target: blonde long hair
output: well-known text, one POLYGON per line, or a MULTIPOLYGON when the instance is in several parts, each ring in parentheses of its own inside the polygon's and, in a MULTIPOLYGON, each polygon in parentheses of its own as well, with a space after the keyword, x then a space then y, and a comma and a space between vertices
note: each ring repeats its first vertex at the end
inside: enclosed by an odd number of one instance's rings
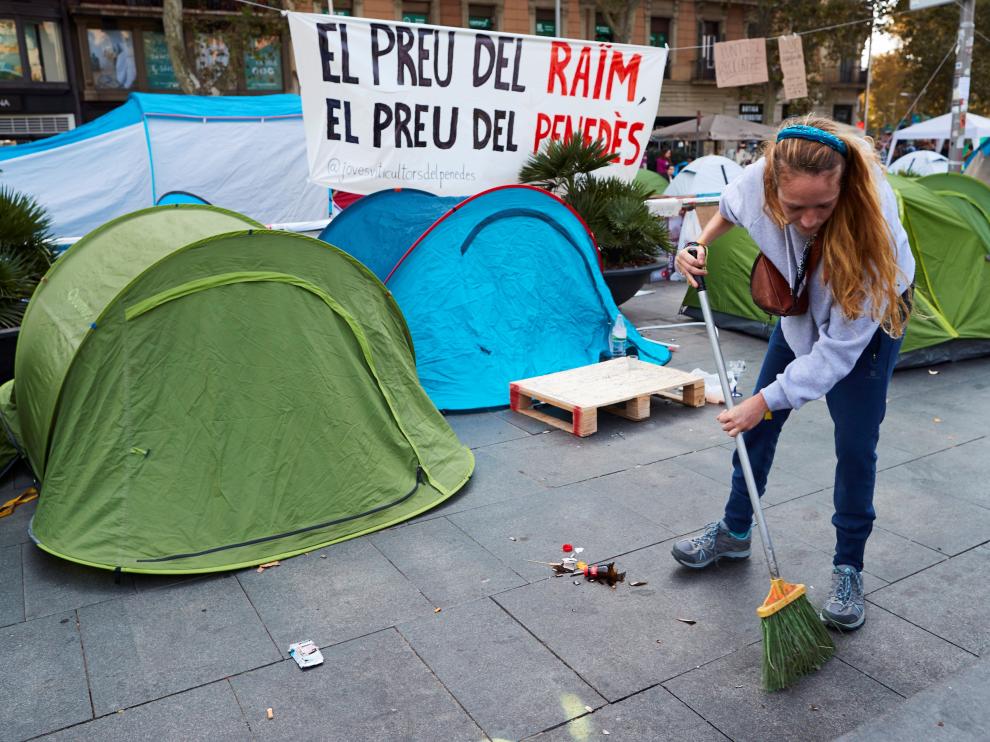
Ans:
POLYGON ((827 145, 802 139, 786 139, 780 142, 769 141, 764 144, 765 167, 764 186, 766 212, 782 228, 787 224, 777 193, 783 170, 816 175, 842 168, 840 194, 834 211, 823 227, 822 237, 824 278, 845 317, 851 320, 861 316, 868 300, 871 307, 871 315, 891 337, 899 337, 904 334, 909 312, 907 303, 897 288, 899 273, 891 229, 883 216, 877 179, 879 159, 868 145, 840 134, 833 120, 809 115, 783 122, 781 128, 801 124, 821 129, 838 137, 846 144, 848 153, 845 157, 827 145))

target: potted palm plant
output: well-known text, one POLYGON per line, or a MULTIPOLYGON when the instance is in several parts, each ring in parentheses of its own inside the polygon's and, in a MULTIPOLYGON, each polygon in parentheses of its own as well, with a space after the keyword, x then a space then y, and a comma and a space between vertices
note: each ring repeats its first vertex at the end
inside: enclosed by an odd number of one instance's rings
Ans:
POLYGON ((14 359, 19 328, 27 303, 39 281, 48 269, 55 255, 50 219, 42 206, 29 196, 18 193, 6 187, 0 187, 0 383, 14 377, 14 359))
POLYGON ((594 177, 592 173, 612 163, 618 156, 608 152, 604 144, 597 140, 586 143, 581 136, 577 135, 556 141, 548 141, 540 151, 533 154, 519 172, 519 182, 535 185, 557 195, 580 215, 594 236, 602 254, 605 280, 617 305, 633 297, 652 272, 663 266, 658 260, 662 253, 671 249, 665 221, 651 214, 645 200, 652 195, 652 189, 637 182, 627 182, 616 177, 594 177))

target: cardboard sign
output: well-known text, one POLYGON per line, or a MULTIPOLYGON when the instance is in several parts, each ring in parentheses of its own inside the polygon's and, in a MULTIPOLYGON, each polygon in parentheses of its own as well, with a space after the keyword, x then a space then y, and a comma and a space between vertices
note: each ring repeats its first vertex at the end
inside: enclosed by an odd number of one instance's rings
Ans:
POLYGON ((288 13, 300 85, 311 182, 361 194, 389 188, 412 187, 443 195, 470 195, 495 186, 518 182, 519 169, 544 143, 576 132, 587 141, 601 140, 619 160, 595 173, 631 180, 637 173, 657 112, 667 49, 568 39, 559 39, 329 15, 288 13))
POLYGON ((767 82, 769 78, 766 57, 766 43, 763 38, 714 43, 714 52, 717 88, 748 85, 767 82))
POLYGON ((778 37, 780 63, 783 74, 784 99, 791 100, 807 97, 808 93, 806 73, 803 55, 803 46, 800 36, 796 35, 778 37))

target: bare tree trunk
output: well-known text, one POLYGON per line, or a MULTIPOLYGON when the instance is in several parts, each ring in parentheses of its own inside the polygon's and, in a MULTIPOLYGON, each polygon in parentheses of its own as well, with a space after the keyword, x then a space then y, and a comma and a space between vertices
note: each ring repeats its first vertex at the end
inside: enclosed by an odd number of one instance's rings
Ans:
POLYGON ((182 92, 186 94, 198 94, 202 92, 202 85, 199 79, 191 70, 191 66, 188 62, 183 30, 183 13, 182 0, 163 0, 163 22, 165 39, 174 72, 182 92))
POLYGON ((595 7, 600 12, 611 29, 616 43, 632 43, 632 36, 635 23, 636 12, 642 0, 596 0, 595 7))
MULTIPOLYGON (((291 89, 289 92, 299 93, 300 89, 295 59, 294 51, 292 47, 291 35, 287 35, 289 50, 288 58, 289 60, 289 68, 291 81, 291 89)), ((296 10, 294 0, 284 0, 284 6, 286 11, 293 12, 296 10)))

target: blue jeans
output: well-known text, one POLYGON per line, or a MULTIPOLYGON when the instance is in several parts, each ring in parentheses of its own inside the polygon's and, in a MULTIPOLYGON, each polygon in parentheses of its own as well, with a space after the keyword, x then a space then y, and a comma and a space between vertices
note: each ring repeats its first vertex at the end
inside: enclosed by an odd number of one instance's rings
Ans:
MULTIPOLYGON (((836 547, 833 563, 850 565, 862 571, 865 546, 876 516, 873 506, 879 428, 885 414, 887 389, 903 338, 893 339, 879 328, 851 371, 826 394, 826 401, 833 423, 837 462, 833 495, 835 511, 832 522, 836 530, 836 547)), ((773 411, 771 420, 763 420, 757 426, 743 434, 760 497, 764 492, 780 432, 792 410, 773 411)), ((737 453, 733 453, 732 491, 725 509, 724 521, 730 530, 741 534, 751 527, 753 513, 737 453)), ((772 383, 795 356, 785 340, 779 322, 771 336, 754 393, 772 383)))

